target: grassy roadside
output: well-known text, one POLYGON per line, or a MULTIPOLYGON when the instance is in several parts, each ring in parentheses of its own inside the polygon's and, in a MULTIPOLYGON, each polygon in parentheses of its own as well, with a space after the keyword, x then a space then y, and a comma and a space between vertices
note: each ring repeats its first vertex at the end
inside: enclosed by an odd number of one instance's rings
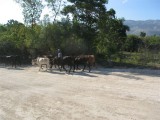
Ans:
POLYGON ((158 53, 146 52, 140 53, 140 52, 138 53, 128 52, 124 52, 119 56, 115 55, 111 56, 110 60, 109 61, 107 60, 99 59, 98 57, 98 64, 99 62, 102 66, 106 67, 110 67, 127 68, 145 68, 156 69, 160 69, 160 52, 158 53))

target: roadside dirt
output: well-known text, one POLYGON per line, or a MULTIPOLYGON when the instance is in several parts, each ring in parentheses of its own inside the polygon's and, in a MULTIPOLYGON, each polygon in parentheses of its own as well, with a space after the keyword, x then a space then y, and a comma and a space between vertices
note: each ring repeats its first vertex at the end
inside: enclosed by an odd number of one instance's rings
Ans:
POLYGON ((15 69, 9 68, 4 68, 0 67, 0 120, 160 120, 160 70, 138 69, 120 69, 102 68, 94 69, 91 73, 78 71, 70 74, 66 74, 55 69, 51 72, 39 72, 37 67, 20 67, 15 69))

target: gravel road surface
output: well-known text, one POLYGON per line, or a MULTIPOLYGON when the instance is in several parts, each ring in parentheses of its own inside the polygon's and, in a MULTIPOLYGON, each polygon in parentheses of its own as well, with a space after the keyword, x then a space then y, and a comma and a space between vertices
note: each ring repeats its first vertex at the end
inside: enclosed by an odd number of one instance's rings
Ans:
POLYGON ((29 67, 19 67, 15 69, 11 68, 6 68, 0 67, 0 120, 160 120, 160 70, 138 69, 124 69, 102 68, 93 69, 91 73, 87 71, 83 72, 77 70, 75 73, 67 74, 64 72, 60 72, 54 68, 52 72, 48 71, 47 72, 43 71, 39 72, 37 67, 27 66, 29 67))

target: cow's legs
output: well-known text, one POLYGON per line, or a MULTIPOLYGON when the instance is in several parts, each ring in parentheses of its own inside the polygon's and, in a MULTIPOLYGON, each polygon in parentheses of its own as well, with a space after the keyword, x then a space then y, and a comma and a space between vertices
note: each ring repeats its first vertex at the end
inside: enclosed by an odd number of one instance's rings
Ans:
POLYGON ((62 67, 67 73, 66 67, 65 69, 65 65, 62 65, 62 67))
POLYGON ((75 69, 73 64, 72 68, 73 66, 73 72, 75 72, 75 69))
POLYGON ((89 72, 91 71, 91 66, 92 65, 88 64, 89 72))
POLYGON ((40 64, 39 67, 39 72, 41 70, 42 66, 42 64, 40 64))
POLYGON ((86 66, 86 64, 84 64, 84 66, 82 70, 83 72, 85 70, 86 66))
MULTIPOLYGON (((72 69, 72 65, 70 65, 69 74, 71 70, 72 69)), ((73 71, 74 73, 74 68, 73 71)))

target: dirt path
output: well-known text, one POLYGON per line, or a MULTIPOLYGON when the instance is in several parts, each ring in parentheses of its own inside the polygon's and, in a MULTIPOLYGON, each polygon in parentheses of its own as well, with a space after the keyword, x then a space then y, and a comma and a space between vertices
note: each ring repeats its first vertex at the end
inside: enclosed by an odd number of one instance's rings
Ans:
POLYGON ((78 71, 69 75, 58 71, 54 69, 52 73, 50 72, 38 72, 38 67, 27 67, 23 68, 13 69, 0 68, 0 120, 160 120, 160 70, 127 69, 106 69, 100 68, 89 73, 87 71, 83 72, 78 71))

